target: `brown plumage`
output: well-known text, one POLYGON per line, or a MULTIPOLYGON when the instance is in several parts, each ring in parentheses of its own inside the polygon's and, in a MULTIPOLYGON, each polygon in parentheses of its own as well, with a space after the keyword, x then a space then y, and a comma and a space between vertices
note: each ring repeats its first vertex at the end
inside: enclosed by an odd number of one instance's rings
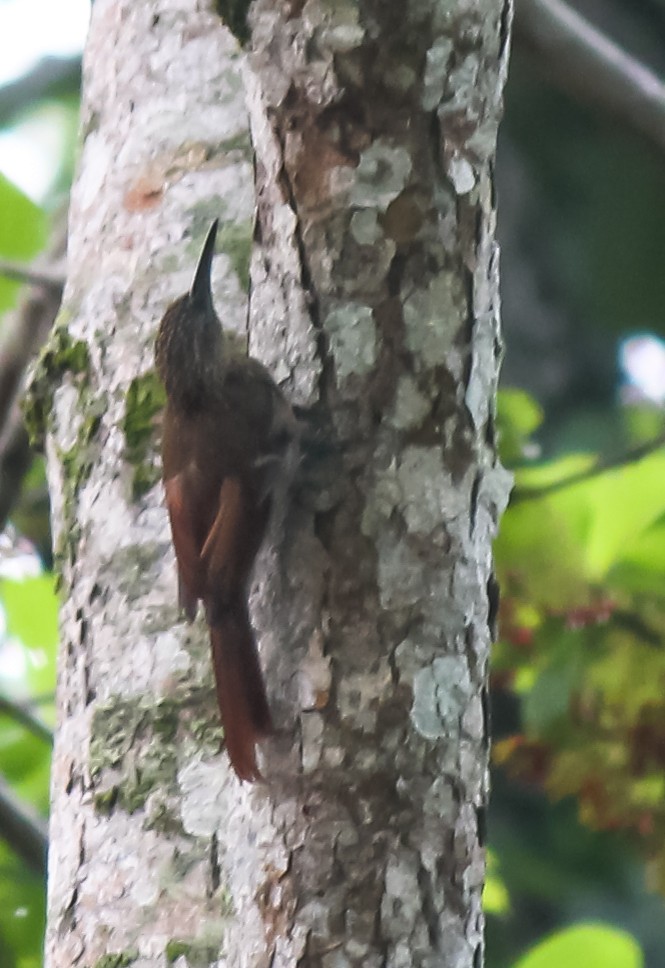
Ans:
POLYGON ((210 277, 217 225, 216 219, 208 233, 190 291, 171 304, 161 322, 156 344, 156 364, 167 393, 162 446, 164 485, 178 567, 180 603, 191 621, 201 600, 210 633, 216 688, 228 755, 239 779, 253 781, 260 777, 254 745, 271 731, 271 719, 254 636, 248 616, 247 588, 252 566, 266 532, 276 483, 292 454, 297 434, 293 411, 267 370, 251 357, 232 358, 226 351, 224 334, 212 302, 210 277))

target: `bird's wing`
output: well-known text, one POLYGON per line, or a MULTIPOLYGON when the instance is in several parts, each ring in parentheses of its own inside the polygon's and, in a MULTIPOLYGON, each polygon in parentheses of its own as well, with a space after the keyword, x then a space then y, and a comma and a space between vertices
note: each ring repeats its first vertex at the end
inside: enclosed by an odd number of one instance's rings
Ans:
POLYGON ((179 603, 191 621, 195 617, 197 600, 203 597, 201 555, 196 540, 196 532, 191 509, 186 499, 186 493, 183 484, 183 473, 179 473, 164 482, 166 501, 170 519, 173 542, 178 566, 179 590, 179 603))
POLYGON ((206 537, 200 556, 205 575, 205 582, 208 593, 205 606, 209 608, 208 595, 212 594, 215 607, 222 607, 238 594, 243 597, 245 577, 243 570, 243 538, 247 539, 246 530, 248 510, 244 499, 240 477, 229 475, 223 479, 219 494, 217 513, 206 537))

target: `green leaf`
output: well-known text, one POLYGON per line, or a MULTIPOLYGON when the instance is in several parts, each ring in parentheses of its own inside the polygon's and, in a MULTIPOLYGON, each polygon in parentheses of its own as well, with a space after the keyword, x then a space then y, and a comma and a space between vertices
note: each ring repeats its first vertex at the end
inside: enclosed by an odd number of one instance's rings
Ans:
POLYGON ((665 525, 658 523, 636 536, 623 551, 621 561, 614 565, 611 571, 611 582, 614 587, 619 587, 624 591, 642 596, 646 594, 652 595, 662 600, 665 596, 665 585, 662 578, 665 573, 665 525))
POLYGON ((499 915, 507 914, 510 909, 510 900, 507 888, 499 873, 499 865, 496 853, 488 848, 487 855, 487 868, 483 894, 483 908, 486 914, 499 915))
MULTIPOLYGON (((660 538, 665 528, 665 452, 657 452, 632 465, 611 470, 551 492, 518 500, 507 510, 496 545, 496 553, 502 571, 512 573, 521 578, 521 587, 537 601, 559 608, 584 601, 584 588, 606 582, 611 574, 625 564, 654 571, 665 562, 665 550, 660 538)), ((594 458, 588 455, 576 455, 520 470, 516 473, 516 496, 555 485, 592 466, 594 458)))
MULTIPOLYGON (((580 601, 580 596, 585 594, 584 537, 588 529, 589 511, 586 505, 567 489, 542 498, 520 501, 509 507, 503 519, 498 537, 495 543, 495 552, 501 575, 514 577, 520 589, 533 603, 561 609, 580 601)), ((568 475, 579 468, 581 462, 565 460, 526 471, 519 471, 516 476, 518 485, 542 487, 568 475)))
MULTIPOLYGON (((55 660, 57 644, 57 603, 52 575, 41 575, 20 581, 4 580, 0 582, 0 603, 4 611, 7 627, 7 637, 3 649, 3 665, 0 671, 0 690, 11 699, 22 701, 34 696, 53 691, 55 683, 55 660)), ((8 714, 2 714, 0 718, 0 770, 19 796, 30 802, 45 815, 48 809, 48 786, 51 748, 45 740, 31 733, 8 714)), ((39 706, 39 714, 48 720, 52 718, 53 708, 39 706)))
POLYGON ((45 918, 45 894, 43 882, 37 875, 26 869, 25 865, 4 843, 0 841, 0 937, 3 943, 4 964, 22 968, 39 968, 42 964, 42 949, 45 918))
POLYGON ((544 414, 541 407, 532 397, 523 390, 513 388, 501 390, 498 395, 498 415, 497 422, 500 454, 503 462, 508 465, 512 465, 524 458, 524 450, 529 438, 542 422, 544 414))
POLYGON ((570 699, 574 689, 580 682, 584 664, 584 652, 580 635, 575 630, 563 629, 559 625, 542 640, 545 646, 543 667, 538 670, 535 681, 522 700, 522 710, 525 729, 528 735, 542 737, 561 730, 569 713, 570 699))
MULTIPOLYGON (((0 211, 3 215, 0 219, 0 256, 8 259, 28 260, 40 250, 46 238, 46 219, 43 211, 4 176, 0 172, 0 211)), ((0 277, 0 313, 14 305, 20 284, 16 282, 0 277)))
POLYGON ((515 964, 513 968, 643 968, 644 961, 641 950, 635 939, 627 933, 604 924, 580 924, 559 931, 539 943, 528 952, 515 964))
MULTIPOLYGON (((530 490, 536 490, 549 487, 563 482, 575 475, 588 470, 594 465, 597 459, 594 454, 576 453, 563 456, 554 460, 523 467, 516 472, 515 485, 516 492, 523 488, 530 490)), ((562 489, 556 494, 564 494, 566 489, 562 489)))
MULTIPOLYGON (((12 698, 22 701, 53 692, 55 687, 55 668, 58 638, 58 603, 54 588, 53 575, 41 575, 20 581, 0 580, 0 603, 5 613, 8 637, 12 640, 5 647, 5 656, 11 649, 11 658, 0 670, 0 689, 12 698)), ((46 719, 51 720, 52 706, 41 706, 41 711, 46 719)))
POLYGON ((41 738, 34 735, 7 715, 1 715, 0 720, 0 771, 20 796, 32 802, 41 810, 46 810, 48 801, 48 777, 51 750, 50 745, 41 738))
POLYGON ((586 559, 589 577, 598 580, 604 578, 611 567, 622 559, 636 541, 642 538, 649 527, 657 522, 665 513, 665 452, 655 453, 635 464, 606 472, 583 486, 587 493, 586 498, 593 510, 586 547, 586 559))
POLYGON ((621 415, 624 428, 624 435, 631 445, 645 444, 660 436, 663 430, 663 408, 653 403, 639 403, 621 408, 621 415))
POLYGON ((56 596, 53 576, 49 573, 17 581, 5 579, 0 582, 0 598, 6 614, 8 634, 17 638, 28 648, 39 649, 53 649, 57 643, 58 635, 58 601, 56 596))

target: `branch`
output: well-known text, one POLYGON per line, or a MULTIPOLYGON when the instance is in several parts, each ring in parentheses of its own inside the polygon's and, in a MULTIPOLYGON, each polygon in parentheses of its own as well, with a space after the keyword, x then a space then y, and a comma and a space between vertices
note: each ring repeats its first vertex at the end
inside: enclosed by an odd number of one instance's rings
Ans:
POLYGON ((64 273, 48 267, 40 268, 34 265, 26 265, 21 263, 0 259, 0 275, 13 280, 34 285, 41 285, 53 290, 61 296, 65 281, 64 273))
POLYGON ((24 478, 32 464, 33 454, 20 409, 17 404, 12 409, 0 434, 0 533, 4 530, 10 514, 19 496, 24 478))
POLYGON ((5 126, 12 117, 38 100, 48 97, 55 97, 65 92, 76 91, 80 88, 81 72, 81 57, 77 56, 67 58, 45 57, 36 64, 33 69, 16 80, 0 87, 0 124, 5 126))
POLYGON ((46 862, 48 846, 47 824, 24 804, 13 792, 5 780, 0 775, 0 837, 31 867, 33 871, 43 877, 46 877, 46 862))
POLYGON ((51 746, 53 743, 53 734, 51 729, 40 717, 36 716, 28 704, 15 701, 6 696, 0 696, 0 713, 4 713, 13 719, 34 735, 43 740, 51 746))
POLYGON ((19 265, 12 262, 0 261, 0 273, 31 282, 32 286, 24 296, 19 308, 12 313, 4 326, 0 343, 0 529, 1 531, 20 491, 23 478, 30 465, 31 454, 18 405, 18 397, 26 366, 45 340, 59 309, 62 291, 62 266, 66 248, 66 225, 63 211, 54 228, 47 256, 49 263, 43 267, 19 265))
POLYGON ((513 490, 510 501, 511 505, 530 500, 536 500, 548 495, 594 478, 609 470, 631 465, 665 446, 665 432, 650 441, 629 450, 614 458, 599 458, 593 466, 561 480, 539 487, 517 487, 513 490))
POLYGON ((515 33, 537 56, 540 64, 559 85, 583 100, 600 106, 646 137, 661 150, 665 152, 665 85, 655 74, 598 30, 561 0, 518 0, 515 33))
POLYGON ((4 327, 0 344, 0 435, 10 415, 13 404, 19 389, 24 371, 29 361, 44 341, 56 317, 61 301, 62 289, 59 285, 60 267, 66 248, 66 227, 63 217, 55 228, 48 254, 51 265, 44 269, 26 266, 18 266, 14 263, 4 263, 4 274, 22 275, 25 279, 29 273, 38 281, 28 292, 20 306, 12 315, 11 320, 4 327), (44 273, 48 278, 48 283, 43 280, 44 273))
POLYGON ((55 702, 55 691, 51 691, 31 696, 30 701, 31 707, 47 704, 51 704, 55 702))

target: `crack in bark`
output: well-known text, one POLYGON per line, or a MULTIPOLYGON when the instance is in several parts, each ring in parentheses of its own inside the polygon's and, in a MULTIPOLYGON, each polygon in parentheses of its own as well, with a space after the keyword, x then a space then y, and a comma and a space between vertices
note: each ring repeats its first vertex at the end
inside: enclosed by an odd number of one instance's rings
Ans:
POLYGON ((219 887, 221 882, 221 871, 219 859, 217 834, 213 832, 210 843, 210 853, 209 857, 210 869, 210 890, 208 894, 209 897, 215 894, 219 887))
POLYGON ((430 945, 434 952, 440 951, 441 941, 441 934, 439 922, 439 918, 434 901, 432 880, 430 874, 425 868, 421 866, 418 872, 418 882, 423 914, 426 923, 430 945))

